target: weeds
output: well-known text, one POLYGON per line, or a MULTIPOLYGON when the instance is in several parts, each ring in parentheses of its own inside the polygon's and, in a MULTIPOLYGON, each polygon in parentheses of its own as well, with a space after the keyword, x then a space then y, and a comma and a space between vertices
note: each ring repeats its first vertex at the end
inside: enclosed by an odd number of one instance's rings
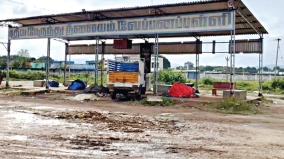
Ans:
POLYGON ((30 80, 41 80, 45 78, 45 74, 44 72, 32 71, 23 72, 15 71, 10 71, 9 73, 10 77, 15 79, 30 80))
POLYGON ((215 80, 210 78, 206 78, 204 79, 200 82, 204 85, 213 85, 215 81, 215 80))
POLYGON ((246 101, 242 101, 234 98, 228 98, 230 99, 225 99, 225 100, 219 103, 215 103, 212 108, 220 112, 228 114, 241 114, 243 115, 256 114, 260 112, 256 104, 254 103, 250 103, 246 101))

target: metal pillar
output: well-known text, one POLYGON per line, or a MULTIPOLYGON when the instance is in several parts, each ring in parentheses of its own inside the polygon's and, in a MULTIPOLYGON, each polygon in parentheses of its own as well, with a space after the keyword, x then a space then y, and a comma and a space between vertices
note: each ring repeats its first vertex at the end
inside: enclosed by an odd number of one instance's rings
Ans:
POLYGON ((231 32, 231 37, 230 48, 231 46, 230 51, 230 79, 231 86, 230 89, 232 95, 233 93, 233 92, 235 88, 234 89, 234 84, 232 83, 234 83, 235 67, 235 57, 236 51, 235 47, 236 43, 236 10, 233 10, 233 30, 231 32))
POLYGON ((155 39, 155 51, 154 56, 155 56, 154 60, 155 58, 154 63, 154 95, 157 95, 158 93, 158 75, 159 77, 158 71, 159 65, 158 61, 159 55, 159 38, 158 34, 156 34, 155 39))
POLYGON ((226 71, 225 69, 226 77, 226 82, 230 81, 229 80, 229 75, 228 77, 229 71, 229 62, 230 58, 227 56, 225 57, 226 63, 226 71))
POLYGON ((276 78, 278 71, 278 60, 279 56, 280 44, 281 39, 279 37, 277 40, 277 50, 276 57, 275 70, 275 78, 276 78))
POLYGON ((199 53, 196 53, 196 80, 195 78, 196 86, 195 86, 197 94, 199 91, 199 85, 198 87, 199 81, 198 77, 199 65, 199 60, 200 56, 199 58, 199 53))
POLYGON ((200 65, 199 67, 200 59, 200 54, 202 50, 201 51, 202 46, 201 46, 202 44, 199 38, 195 38, 197 39, 196 42, 196 72, 195 83, 196 93, 199 93, 199 81, 198 74, 200 67, 199 69, 200 65))
POLYGON ((259 55, 259 92, 258 96, 261 97, 263 96, 263 86, 262 88, 263 80, 263 51, 264 53, 263 46, 263 36, 261 39, 262 47, 262 51, 259 55))
POLYGON ((100 74, 101 78, 101 87, 103 87, 104 83, 104 65, 105 57, 104 59, 105 49, 105 42, 102 42, 102 48, 101 63, 101 76, 100 74))
POLYGON ((99 38, 98 37, 96 38, 95 55, 96 53, 95 58, 95 86, 99 85, 98 84, 98 61, 99 47, 99 38))
POLYGON ((66 74, 67 66, 67 62, 68 48, 69 47, 68 43, 65 43, 65 52, 64 65, 64 83, 63 83, 65 86, 66 82, 66 74))
MULTIPOLYGON (((68 67, 68 76, 69 80, 71 76, 71 69, 72 68, 68 67)), ((71 54, 69 54, 69 60, 68 60, 70 64, 71 62, 71 54)))
POLYGON ((50 38, 48 38, 47 41, 47 50, 46 65, 46 89, 49 89, 49 83, 48 85, 49 79, 49 73, 50 59, 50 38))
POLYGON ((7 48, 7 64, 6 69, 7 67, 6 74, 6 88, 9 88, 11 86, 9 84, 10 78, 9 74, 10 70, 10 61, 11 47, 11 41, 12 40, 8 39, 7 48))

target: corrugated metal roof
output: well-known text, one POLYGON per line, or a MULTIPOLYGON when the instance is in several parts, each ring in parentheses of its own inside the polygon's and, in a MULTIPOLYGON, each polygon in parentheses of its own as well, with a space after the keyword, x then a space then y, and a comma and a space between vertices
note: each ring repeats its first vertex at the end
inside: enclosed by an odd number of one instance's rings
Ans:
MULTIPOLYGON (((23 18, 0 20, 0 22, 12 22, 20 24, 24 26, 44 25, 49 24, 55 24, 75 22, 79 22, 96 21, 116 19, 138 17, 144 17, 172 15, 178 14, 207 12, 226 11, 228 10, 228 0, 207 0, 205 1, 187 2, 185 3, 169 4, 139 7, 111 9, 78 12, 70 13, 47 15, 39 16, 23 18)), ((236 9, 250 21, 255 29, 262 34, 268 34, 267 30, 263 26, 250 11, 246 6, 241 0, 235 0, 236 4, 236 9)), ((237 13, 236 24, 236 34, 256 34, 256 32, 242 17, 239 13, 237 13)), ((230 35, 230 31, 225 31, 221 32, 207 32, 191 34, 170 34, 162 35, 159 37, 169 37, 192 36, 211 36, 226 35, 230 35)), ((83 40, 94 39, 94 37, 83 37, 79 38, 71 38, 66 40, 83 40)), ((154 35, 146 35, 144 36, 138 36, 140 37, 144 37, 146 38, 154 35)), ((122 38, 120 37, 103 37, 106 38, 122 38)), ((128 38, 137 38, 139 37, 134 35, 134 36, 128 38)))

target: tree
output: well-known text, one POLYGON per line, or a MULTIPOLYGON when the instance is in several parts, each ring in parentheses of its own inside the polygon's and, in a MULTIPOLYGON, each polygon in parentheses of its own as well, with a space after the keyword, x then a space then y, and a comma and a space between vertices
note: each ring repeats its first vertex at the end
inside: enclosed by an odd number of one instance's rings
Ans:
POLYGON ((171 68, 171 64, 169 60, 165 57, 160 55, 160 58, 163 58, 163 69, 167 69, 171 68))
POLYGON ((16 55, 15 56, 11 56, 11 63, 13 68, 18 69, 26 68, 30 68, 30 58, 16 55))
POLYGON ((251 74, 253 74, 258 73, 258 72, 257 68, 253 67, 247 67, 246 69, 245 67, 245 72, 247 72, 251 74))
POLYGON ((27 49, 20 49, 22 50, 18 51, 17 55, 21 57, 28 57, 26 58, 30 57, 29 52, 27 49))
POLYGON ((205 66, 204 70, 207 71, 214 71, 216 67, 209 66, 205 66))
POLYGON ((263 67, 263 71, 268 72, 271 70, 267 67, 263 67))
POLYGON ((280 67, 278 66, 276 67, 275 68, 274 66, 273 71, 279 71, 280 69, 280 67))
POLYGON ((166 84, 173 84, 177 82, 184 83, 188 82, 187 81, 187 80, 184 74, 180 72, 176 72, 171 70, 167 70, 159 72, 159 81, 166 84))
POLYGON ((0 68, 2 69, 6 68, 7 64, 7 56, 1 56, 0 59, 0 68))
POLYGON ((179 66, 175 68, 178 70, 185 70, 185 67, 183 66, 179 66))
MULTIPOLYGON (((36 61, 38 63, 45 63, 47 58, 47 56, 41 56, 43 57, 39 57, 36 61)), ((49 60, 51 62, 55 61, 50 57, 49 60)))
POLYGON ((284 72, 284 68, 280 68, 279 71, 280 72, 284 72))

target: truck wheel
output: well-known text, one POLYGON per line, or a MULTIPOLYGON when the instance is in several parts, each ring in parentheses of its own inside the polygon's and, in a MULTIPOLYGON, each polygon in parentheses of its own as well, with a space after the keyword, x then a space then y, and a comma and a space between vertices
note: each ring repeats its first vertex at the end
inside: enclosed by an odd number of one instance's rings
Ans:
POLYGON ((139 88, 138 92, 134 94, 136 95, 135 96, 136 100, 141 100, 142 99, 142 95, 143 91, 142 88, 139 88))
POLYGON ((110 95, 112 100, 115 100, 116 98, 116 92, 111 92, 111 94, 110 95))
POLYGON ((142 97, 140 93, 137 93, 135 96, 136 100, 141 100, 142 98, 142 97))

